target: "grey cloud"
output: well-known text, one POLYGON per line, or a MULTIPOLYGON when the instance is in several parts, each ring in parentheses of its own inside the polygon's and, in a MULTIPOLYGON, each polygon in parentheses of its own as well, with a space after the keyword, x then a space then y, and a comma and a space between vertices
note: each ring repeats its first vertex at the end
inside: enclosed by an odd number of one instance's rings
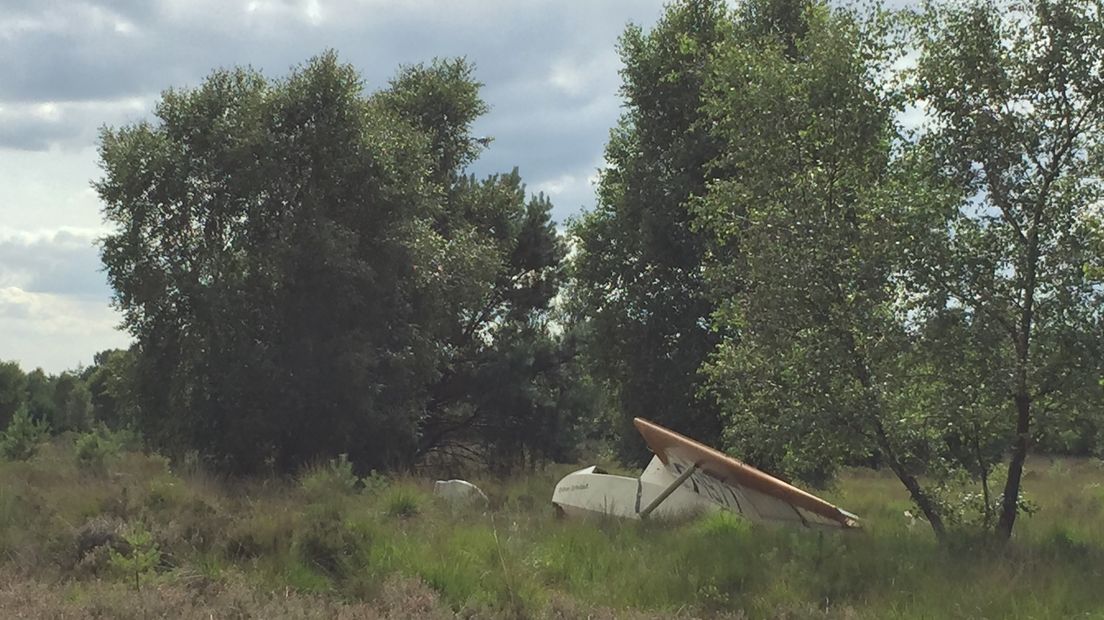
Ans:
MULTIPOLYGON (((427 61, 434 57, 465 56, 475 63, 492 110, 476 128, 496 140, 472 171, 480 175, 518 167, 530 185, 572 174, 600 160, 609 127, 616 121, 619 103, 615 41, 629 21, 650 24, 662 13, 661 1, 618 0, 607 2, 518 2, 498 0, 483 3, 416 0, 401 3, 354 0, 321 1, 312 23, 309 1, 231 3, 214 0, 105 0, 77 2, 0 2, 6 13, 39 26, 6 31, 0 20, 0 107, 49 101, 89 103, 150 96, 166 88, 195 86, 215 68, 249 64, 275 76, 330 47, 361 70, 370 89, 383 88, 401 65, 427 61)), ((126 123, 134 119, 89 105, 51 120, 25 118, 15 123, 0 113, 0 148, 36 149, 93 143, 98 125, 126 123)), ((564 211, 557 206, 558 220, 593 198, 578 195, 564 211)))
POLYGON ((148 110, 152 97, 128 100, 24 104, 8 104, 0 107, 0 148, 12 148, 20 150, 46 150, 53 147, 82 148, 94 142, 99 126, 133 122, 149 116, 148 110))
POLYGON ((90 232, 62 230, 40 235, 19 234, 0 236, 0 287, 15 287, 30 293, 60 295, 99 300, 105 303, 110 299, 111 292, 101 268, 98 250, 95 244, 96 235, 90 232))
MULTIPOLYGON (((20 32, 0 41, 0 70, 7 78, 0 85, 0 100, 68 100, 80 98, 109 98, 160 90, 169 85, 196 81, 216 66, 248 63, 276 73, 330 46, 363 68, 370 81, 380 84, 399 65, 441 56, 468 55, 481 66, 481 77, 489 83, 515 79, 568 51, 598 47, 609 49, 629 19, 655 19, 660 4, 624 1, 603 3, 423 2, 368 4, 357 2, 320 2, 323 19, 316 27, 304 16, 303 3, 283 3, 284 9, 247 11, 247 5, 216 2, 174 3, 193 7, 182 12, 163 2, 156 11, 131 2, 61 4, 46 1, 30 16, 54 27, 20 32), (128 32, 118 32, 118 24, 127 24, 128 32)), ((257 2, 262 8, 273 3, 257 2)))
POLYGON ((71 128, 64 127, 56 124, 29 121, 27 122, 0 122, 0 147, 14 148, 20 150, 47 150, 51 144, 74 137, 74 133, 71 128))

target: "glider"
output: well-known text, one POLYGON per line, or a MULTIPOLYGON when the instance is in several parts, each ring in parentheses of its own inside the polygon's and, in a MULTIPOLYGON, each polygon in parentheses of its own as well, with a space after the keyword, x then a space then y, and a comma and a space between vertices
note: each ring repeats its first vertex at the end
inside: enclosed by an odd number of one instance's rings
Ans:
POLYGON ((636 418, 633 423, 655 455, 639 478, 610 475, 595 467, 589 467, 569 474, 556 485, 552 500, 559 511, 568 516, 599 514, 625 518, 673 517, 691 512, 722 509, 737 513, 755 522, 782 523, 818 529, 854 529, 860 527, 858 517, 828 502, 698 442, 642 418, 636 418))

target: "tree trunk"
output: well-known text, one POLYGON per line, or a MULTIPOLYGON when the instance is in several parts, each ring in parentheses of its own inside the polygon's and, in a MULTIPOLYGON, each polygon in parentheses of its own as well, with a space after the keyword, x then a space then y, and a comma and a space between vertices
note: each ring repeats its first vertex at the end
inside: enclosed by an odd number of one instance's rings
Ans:
POLYGON ((1001 512, 997 527, 997 534, 1003 541, 1010 539, 1013 528, 1018 512, 1018 501, 1022 478, 1022 473, 1027 454, 1030 425, 1030 396, 1025 393, 1016 393, 1015 398, 1017 413, 1017 434, 1013 446, 1007 479, 1004 489, 1001 512))
POLYGON ((1022 473, 1028 450, 1031 415, 1031 397, 1028 379, 1030 362, 1030 347, 1033 322, 1033 307, 1039 256, 1038 235, 1042 214, 1042 204, 1037 207, 1027 239, 1026 255, 1023 269, 1024 273, 1023 300, 1020 310, 1017 338, 1015 344, 1017 360, 1016 369, 1016 384, 1014 398, 1017 413, 1016 436, 1013 444, 1008 474, 1003 494, 1001 512, 997 526, 998 537, 1005 541, 1010 539, 1018 511, 1019 494, 1022 480, 1022 473))
POLYGON ((907 489, 911 497, 927 519, 937 539, 942 543, 946 538, 946 529, 937 506, 930 496, 924 491, 917 478, 909 472, 899 460, 891 445, 880 421, 875 421, 878 444, 884 455, 891 469, 907 489))
POLYGON ((866 359, 858 350, 852 331, 847 329, 842 335, 854 364, 855 375, 870 402, 870 411, 872 422, 876 435, 876 441, 891 469, 909 492, 910 496, 928 520, 937 539, 942 543, 946 537, 946 529, 936 504, 924 490, 916 476, 910 473, 898 457, 883 426, 881 416, 881 406, 866 359))

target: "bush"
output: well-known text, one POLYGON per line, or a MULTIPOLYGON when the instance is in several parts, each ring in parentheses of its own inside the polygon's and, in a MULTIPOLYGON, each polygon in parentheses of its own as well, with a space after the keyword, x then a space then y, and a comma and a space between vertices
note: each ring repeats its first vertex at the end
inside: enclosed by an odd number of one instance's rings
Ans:
POLYGON ((354 528, 345 523, 338 511, 332 508, 308 511, 296 538, 296 552, 307 565, 321 570, 330 576, 339 577, 349 574, 361 550, 366 549, 370 542, 370 535, 362 528, 354 528))
POLYGON ((355 493, 361 481, 354 473, 352 464, 348 459, 346 454, 340 454, 337 459, 331 459, 327 464, 308 467, 300 476, 300 486, 313 498, 323 498, 334 494, 345 495, 355 493))
POLYGON ((0 456, 8 460, 28 460, 36 453, 39 445, 46 437, 48 433, 48 424, 34 421, 24 406, 14 414, 7 428, 0 436, 0 456))
POLYGON ((104 429, 97 430, 79 435, 75 442, 75 455, 79 470, 100 474, 105 473, 108 461, 118 455, 119 448, 114 437, 104 429))
POLYGON ((103 516, 98 516, 89 520, 78 529, 75 536, 75 557, 76 565, 79 571, 97 575, 105 567, 111 563, 111 551, 119 552, 125 555, 130 553, 129 545, 121 535, 122 525, 120 521, 103 516))
POLYGON ((419 494, 412 490, 401 486, 395 486, 390 489, 383 499, 384 509, 386 514, 392 517, 401 518, 408 518, 416 516, 421 512, 421 498, 419 494))
POLYGON ((140 579, 144 575, 152 572, 161 562, 161 553, 150 532, 140 525, 135 525, 123 534, 123 538, 126 543, 123 553, 113 547, 110 551, 110 564, 128 577, 132 576, 134 580, 135 590, 140 590, 140 579))

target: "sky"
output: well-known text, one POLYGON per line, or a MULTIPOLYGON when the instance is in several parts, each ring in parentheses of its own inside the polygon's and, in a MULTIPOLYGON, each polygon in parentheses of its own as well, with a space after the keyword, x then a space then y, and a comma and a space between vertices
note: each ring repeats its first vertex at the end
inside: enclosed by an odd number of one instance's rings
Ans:
POLYGON ((383 88, 400 66, 461 55, 474 62, 490 111, 473 130, 495 140, 470 171, 481 176, 518 167, 530 190, 550 195, 558 222, 594 205, 594 175, 602 165, 604 144, 620 113, 617 39, 629 22, 648 28, 661 16, 663 0, 185 0, 0 0, 0 360, 17 360, 26 371, 38 366, 51 373, 90 364, 96 351, 129 345, 100 265, 96 240, 106 232, 92 181, 101 177, 97 152, 98 128, 147 120, 161 90, 197 86, 213 69, 249 65, 275 77, 329 48, 360 70, 370 90, 383 88))

